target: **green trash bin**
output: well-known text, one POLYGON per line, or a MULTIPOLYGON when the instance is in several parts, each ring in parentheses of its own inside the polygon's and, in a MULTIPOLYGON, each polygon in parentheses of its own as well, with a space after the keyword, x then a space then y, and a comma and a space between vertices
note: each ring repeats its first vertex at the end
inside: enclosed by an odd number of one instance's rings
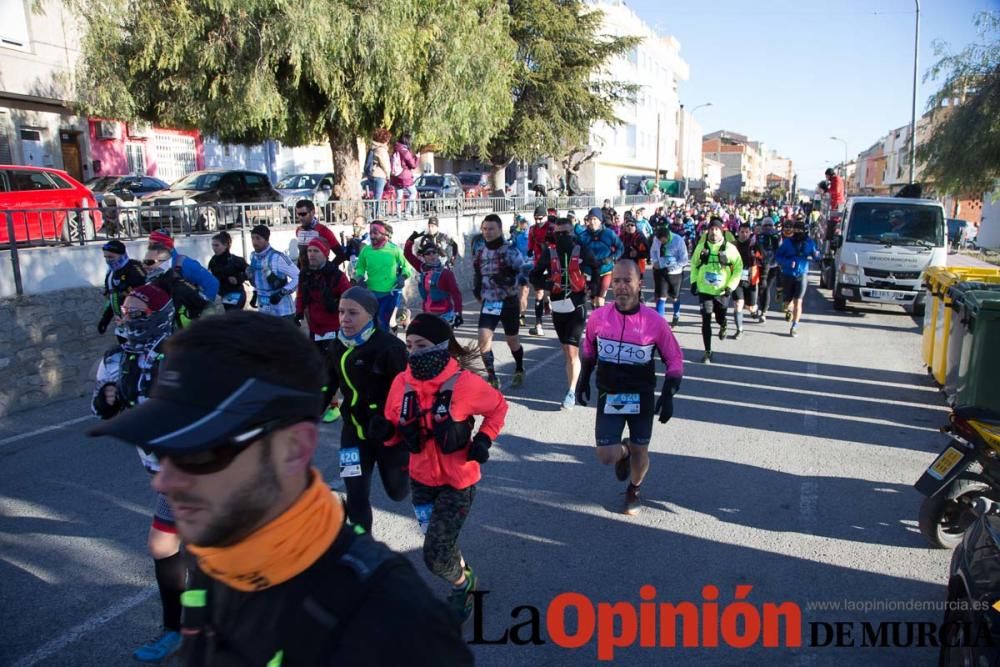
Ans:
POLYGON ((963 312, 965 322, 963 336, 969 338, 962 346, 956 389, 955 405, 975 407, 996 412, 1000 412, 1000 366, 1000 293, 993 291, 972 291, 965 294, 963 312))
POLYGON ((948 340, 946 375, 943 389, 949 403, 954 405, 957 392, 959 373, 959 368, 965 344, 971 342, 972 337, 964 335, 967 327, 966 321, 969 316, 965 309, 965 298, 970 293, 976 291, 994 292, 996 299, 1000 299, 1000 284, 996 284, 977 281, 964 281, 948 288, 950 302, 949 306, 952 310, 950 329, 948 340))

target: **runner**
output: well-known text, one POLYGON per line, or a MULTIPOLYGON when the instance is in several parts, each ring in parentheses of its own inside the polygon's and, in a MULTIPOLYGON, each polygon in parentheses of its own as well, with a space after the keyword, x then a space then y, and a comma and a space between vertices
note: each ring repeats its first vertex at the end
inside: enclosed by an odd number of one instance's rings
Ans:
POLYGON ((361 251, 355 269, 357 284, 371 290, 378 300, 379 306, 376 319, 376 327, 388 331, 391 327, 391 321, 405 280, 413 275, 413 270, 406 261, 403 251, 390 241, 390 231, 383 221, 375 220, 370 225, 370 237, 371 245, 364 246, 361 251))
POLYGON ((231 254, 232 239, 227 231, 221 231, 212 237, 212 243, 213 256, 209 261, 208 269, 219 282, 219 293, 221 297, 223 307, 225 311, 244 309, 247 299, 243 285, 246 280, 248 265, 243 257, 231 254))
POLYGON ((431 239, 438 249, 438 254, 445 267, 452 268, 458 257, 458 244, 449 236, 443 232, 439 231, 439 219, 435 216, 429 216, 427 223, 427 230, 425 237, 431 239))
POLYGON ((740 281, 733 293, 733 306, 736 331, 733 336, 734 341, 739 339, 743 336, 744 308, 747 304, 752 309, 751 317, 759 320, 759 314, 752 311, 756 308, 757 302, 758 285, 760 278, 760 269, 763 258, 762 253, 758 248, 749 222, 741 222, 737 234, 736 247, 741 257, 742 267, 740 281))
MULTIPOLYGON (((92 411, 102 419, 117 422, 121 414, 144 402, 148 397, 164 357, 163 344, 172 333, 174 322, 174 306, 169 294, 153 284, 136 287, 125 299, 122 305, 125 342, 105 354, 99 365, 92 401, 92 411)), ((161 662, 177 650, 181 642, 181 596, 185 582, 185 569, 173 513, 163 494, 157 493, 152 520, 147 539, 147 549, 152 557, 162 610, 162 633, 135 651, 132 657, 141 662, 161 662)), ((159 462, 155 456, 137 447, 142 466, 151 474, 159 472, 159 462)), ((102 425, 90 430, 90 434, 105 433, 113 429, 102 425)))
POLYGON ((366 665, 388 667, 403 665, 473 665, 473 660, 446 606, 436 599, 407 560, 366 536, 360 527, 345 525, 343 503, 329 489, 312 461, 318 442, 317 416, 322 409, 323 366, 315 349, 290 323, 251 312, 236 312, 200 322, 168 344, 166 364, 149 400, 97 430, 154 452, 161 464, 153 488, 169 498, 188 552, 197 560, 185 595, 183 665, 366 665))
MULTIPOLYGON (((325 360, 328 351, 340 330, 339 316, 339 305, 342 295, 352 287, 347 277, 333 262, 328 261, 330 250, 321 236, 311 239, 307 248, 307 268, 301 273, 297 291, 295 321, 299 326, 304 318, 307 323, 309 335, 325 360)), ((328 381, 324 389, 327 407, 322 418, 324 423, 331 423, 340 418, 339 404, 336 400, 332 379, 333 368, 328 368, 328 381)))
POLYGON ((771 290, 778 282, 781 272, 776 260, 776 253, 782 239, 776 231, 773 218, 766 216, 759 222, 760 230, 758 237, 758 247, 763 255, 761 264, 765 277, 759 284, 759 299, 758 318, 759 322, 766 322, 767 314, 771 300, 771 290))
POLYGON ((153 284, 170 294, 174 304, 175 328, 182 328, 201 316, 206 310, 210 310, 218 294, 219 286, 218 280, 205 267, 189 256, 179 254, 174 245, 174 239, 162 231, 155 231, 150 233, 146 254, 143 263, 147 283, 153 284))
POLYGON ((550 292, 553 325, 564 353, 568 390, 562 401, 562 410, 571 410, 575 404, 575 388, 580 372, 579 348, 586 321, 585 305, 586 299, 586 277, 583 272, 583 266, 594 263, 594 259, 588 250, 581 247, 574 234, 572 222, 567 218, 558 218, 554 227, 554 241, 543 250, 530 274, 531 281, 536 289, 544 289, 550 292))
POLYGON ((592 312, 588 322, 582 349, 583 368, 576 388, 576 401, 585 406, 591 395, 590 378, 596 365, 598 395, 595 434, 598 460, 605 465, 614 465, 616 477, 622 482, 629 478, 623 512, 630 515, 638 512, 641 505, 639 497, 640 487, 649 468, 648 448, 652 435, 654 415, 665 424, 673 415, 673 396, 679 389, 683 372, 683 357, 678 343, 666 321, 640 302, 641 280, 637 265, 628 259, 616 263, 613 273, 614 303, 592 312), (659 398, 655 397, 656 379, 654 359, 654 347, 667 367, 659 398), (627 440, 622 438, 626 424, 629 432, 627 440))
POLYGON ((664 227, 659 227, 650 250, 653 269, 654 292, 657 313, 664 318, 666 314, 666 302, 668 297, 673 300, 673 313, 671 326, 676 327, 680 320, 680 301, 684 267, 688 264, 689 258, 684 237, 664 227))
POLYGON ((329 392, 334 393, 339 389, 343 394, 342 414, 344 418, 340 447, 340 474, 346 486, 347 496, 346 504, 348 520, 371 533, 372 511, 370 503, 370 489, 373 470, 377 463, 385 493, 394 501, 403 500, 409 492, 405 450, 387 448, 384 443, 392 434, 392 427, 381 414, 379 407, 384 405, 393 379, 406 368, 406 348, 401 340, 386 330, 375 327, 373 320, 380 306, 373 293, 361 287, 352 287, 341 295, 339 307, 340 331, 327 352, 332 371, 329 392))
POLYGON ((649 256, 649 238, 638 230, 638 220, 632 219, 624 224, 620 238, 623 246, 623 253, 622 258, 631 260, 636 262, 640 271, 640 275, 644 275, 646 263, 649 256))
POLYGON ((285 318, 291 320, 295 320, 295 308, 291 296, 297 290, 299 278, 299 270, 288 256, 269 245, 270 228, 265 225, 257 225, 251 231, 251 242, 254 250, 252 254, 248 275, 255 292, 252 303, 261 313, 285 318))
POLYGON ((786 312, 790 313, 791 326, 789 334, 793 337, 798 336, 798 326, 801 318, 803 302, 807 287, 810 260, 820 260, 820 254, 813 240, 807 236, 805 220, 795 220, 792 237, 784 239, 776 254, 782 272, 783 294, 787 304, 786 312))
POLYGON ((583 269, 589 278, 591 299, 593 308, 598 308, 604 305, 606 294, 611 282, 611 274, 614 264, 621 256, 623 252, 622 243, 612 230, 604 227, 604 215, 600 209, 593 208, 588 212, 585 222, 585 228, 578 232, 578 240, 581 246, 587 248, 599 264, 597 268, 588 266, 583 269))
POLYGON ((129 291, 146 283, 146 277, 140 262, 129 258, 124 243, 114 238, 102 246, 103 255, 108 268, 104 280, 104 293, 107 303, 97 327, 98 334, 104 335, 113 319, 116 324, 114 331, 120 345, 125 339, 125 331, 122 315, 122 303, 129 291))
POLYGON ((310 241, 315 238, 323 238, 328 246, 334 253, 333 263, 339 266, 346 258, 346 253, 331 229, 318 221, 313 201, 306 199, 301 199, 295 204, 296 218, 299 224, 296 230, 296 241, 298 248, 299 268, 304 269, 308 264, 307 249, 310 241))
POLYGON ((424 532, 423 557, 430 571, 451 585, 448 603, 456 618, 464 623, 471 615, 478 578, 458 547, 459 534, 470 512, 481 475, 480 466, 488 461, 490 447, 501 433, 508 407, 502 394, 482 380, 473 365, 480 354, 474 346, 461 347, 445 321, 432 314, 421 313, 414 318, 406 332, 409 363, 405 371, 394 379, 384 410, 385 417, 396 426, 398 449, 408 451, 413 505, 420 528, 424 532), (474 419, 479 416, 483 418, 477 433, 473 434, 474 419))
MULTIPOLYGON (((530 229, 526 257, 530 258, 528 264, 533 265, 546 247, 552 241, 553 223, 548 210, 542 206, 537 206, 534 211, 534 223, 530 229)), ((528 330, 529 335, 544 336, 543 317, 545 313, 545 294, 544 290, 535 289, 535 302, 534 307, 535 325, 528 330)), ((522 311, 526 309, 528 286, 528 280, 525 279, 523 288, 524 294, 522 301, 522 311)), ((525 277, 530 270, 531 265, 523 273, 525 277)))
POLYGON ((461 292, 453 271, 443 263, 440 248, 429 235, 411 235, 404 246, 404 254, 407 260, 417 271, 418 289, 421 296, 423 311, 437 315, 453 326, 461 326, 464 322, 462 315, 463 304, 461 292), (417 237, 422 239, 416 254, 412 250, 417 237))
POLYGON ((490 383, 495 388, 500 388, 500 383, 495 370, 492 342, 497 325, 502 323, 506 341, 516 364, 511 386, 516 389, 523 384, 524 376, 523 356, 524 352, 519 340, 519 312, 517 279, 522 261, 520 254, 504 241, 500 216, 488 213, 484 218, 480 227, 484 242, 473 257, 474 280, 473 293, 476 299, 481 305, 478 328, 478 342, 490 383))
POLYGON ((726 322, 729 298, 741 279, 742 262, 735 244, 728 241, 725 236, 724 225, 720 218, 713 217, 704 238, 699 242, 691 258, 691 284, 692 294, 699 297, 702 323, 702 335, 705 352, 703 358, 704 363, 712 363, 712 327, 711 323, 713 312, 719 325, 719 339, 724 341, 727 329, 726 322))

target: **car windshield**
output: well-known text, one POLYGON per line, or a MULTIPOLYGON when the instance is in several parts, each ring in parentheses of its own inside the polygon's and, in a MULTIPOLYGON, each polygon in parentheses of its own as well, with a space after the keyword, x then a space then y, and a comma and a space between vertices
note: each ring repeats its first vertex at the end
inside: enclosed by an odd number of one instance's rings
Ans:
POLYGON ((170 190, 194 190, 205 191, 210 190, 217 186, 224 173, 214 172, 196 172, 186 176, 172 184, 170 190))
POLYGON ((423 187, 441 187, 443 184, 443 177, 439 176, 421 176, 417 184, 417 185, 423 187))
POLYGON ((479 185, 482 179, 480 175, 472 173, 466 174, 461 174, 461 173, 457 175, 459 180, 462 185, 479 185))
POLYGON ((278 182, 277 189, 314 189, 318 183, 318 179, 315 175, 307 174, 298 174, 288 176, 278 182))
POLYGON ((916 245, 938 247, 944 244, 944 220, 939 207, 914 205, 902 203, 858 203, 852 208, 848 225, 847 242, 904 245, 916 245))
POLYGON ((106 192, 114 188, 120 179, 120 177, 114 176, 105 176, 93 180, 88 183, 89 189, 93 192, 106 192))

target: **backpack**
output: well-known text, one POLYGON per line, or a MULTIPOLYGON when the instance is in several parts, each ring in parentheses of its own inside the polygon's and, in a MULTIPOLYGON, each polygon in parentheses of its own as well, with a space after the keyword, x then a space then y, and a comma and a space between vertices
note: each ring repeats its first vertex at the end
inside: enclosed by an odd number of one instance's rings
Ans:
POLYGON ((442 273, 444 269, 443 267, 432 270, 428 270, 421 273, 418 289, 422 299, 426 302, 429 295, 431 303, 439 303, 450 299, 451 294, 437 287, 442 273))
POLYGON ((463 371, 459 369, 439 387, 431 407, 427 410, 421 410, 419 406, 416 391, 405 379, 397 431, 412 452, 421 450, 425 440, 433 437, 442 453, 450 454, 467 447, 470 443, 475 422, 473 416, 457 422, 451 416, 450 407, 457 382, 463 371), (428 430, 423 418, 430 413, 432 425, 428 430))
POLYGON ((366 178, 372 178, 372 170, 374 165, 375 155, 374 149, 369 149, 365 159, 363 170, 363 176, 366 178))
POLYGON ((399 151, 393 153, 390 162, 390 168, 391 176, 396 177, 400 176, 403 172, 403 167, 399 151))
MULTIPOLYGON (((569 284, 571 292, 582 292, 586 286, 586 279, 581 271, 580 246, 574 245, 570 258, 568 270, 569 284)), ((553 285, 551 292, 554 296, 563 293, 562 277, 564 268, 562 264, 555 244, 551 244, 549 248, 550 258, 550 275, 553 285)))

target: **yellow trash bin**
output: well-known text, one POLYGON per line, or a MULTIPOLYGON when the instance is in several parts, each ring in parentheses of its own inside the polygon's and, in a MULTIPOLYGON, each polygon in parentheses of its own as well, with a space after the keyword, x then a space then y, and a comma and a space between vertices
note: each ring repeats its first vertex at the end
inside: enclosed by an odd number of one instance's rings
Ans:
POLYGON ((951 306, 950 287, 964 281, 976 281, 988 283, 1000 282, 1000 267, 983 268, 979 267, 950 267, 935 276, 938 289, 935 293, 936 310, 931 341, 932 346, 930 368, 936 382, 943 386, 946 380, 948 356, 947 354, 951 329, 951 320, 954 312, 951 306))
POLYGON ((934 342, 938 319, 941 314, 941 300, 945 291, 941 286, 948 267, 930 267, 925 272, 925 280, 927 295, 925 302, 924 322, 922 336, 922 360, 929 370, 932 366, 934 342))

